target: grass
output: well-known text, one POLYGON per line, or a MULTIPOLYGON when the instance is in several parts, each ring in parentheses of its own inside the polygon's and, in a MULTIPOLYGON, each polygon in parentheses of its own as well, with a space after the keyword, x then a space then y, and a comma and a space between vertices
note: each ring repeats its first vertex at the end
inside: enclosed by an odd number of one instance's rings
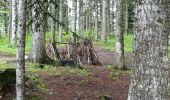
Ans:
MULTIPOLYGON (((115 46, 116 42, 116 38, 115 35, 111 35, 110 38, 104 41, 98 40, 93 43, 98 46, 98 45, 103 46, 101 47, 109 50, 114 51, 115 51, 116 47, 115 49, 116 45, 115 46)), ((124 48, 125 52, 126 53, 132 52, 132 50, 133 44, 132 46, 133 42, 133 35, 129 34, 131 35, 125 35, 124 38, 124 43, 125 47, 124 45, 125 50, 124 48)))
MULTIPOLYGON (((0 37, 0 52, 11 54, 16 54, 16 46, 12 46, 11 44, 9 45, 8 41, 8 37, 6 36, 4 37, 0 37)), ((25 48, 26 54, 29 54, 31 50, 32 44, 32 38, 31 34, 27 34, 26 37, 26 43, 25 48)), ((69 33, 63 32, 63 38, 62 36, 63 41, 61 42, 71 42, 71 38, 72 40, 71 35, 72 37, 71 33, 69 33)), ((51 36, 51 33, 47 32, 46 35, 46 44, 47 44, 51 36)), ((57 44, 57 47, 66 46, 62 44, 61 44, 57 44)), ((58 35, 56 35, 56 40, 58 40, 58 35)), ((56 34, 58 34, 57 32, 56 34)))
MULTIPOLYGON (((52 76, 61 77, 61 78, 67 76, 78 76, 87 77, 91 75, 90 71, 89 70, 85 68, 81 68, 81 69, 74 67, 76 68, 72 68, 68 66, 66 67, 55 67, 47 65, 42 69, 41 69, 37 67, 36 68, 37 64, 29 63, 31 62, 26 62, 26 76, 28 79, 29 80, 28 83, 26 81, 26 85, 29 86, 31 84, 33 84, 34 87, 31 88, 38 90, 41 94, 41 92, 46 92, 48 89, 48 87, 44 81, 44 80, 41 75, 44 75, 48 77, 48 76, 52 76)), ((3 71, 8 68, 14 68, 15 70, 15 65, 11 66, 11 65, 12 64, 8 65, 9 64, 3 61, 0 61, 0 71, 3 71)), ((35 98, 35 99, 36 100, 39 100, 37 99, 36 98, 41 98, 41 95, 37 96, 37 93, 34 97, 34 94, 33 96, 31 95, 32 98, 35 98)), ((34 99, 29 99, 29 95, 28 97, 25 98, 29 100, 35 100, 34 99)))
POLYGON ((112 80, 116 80, 120 74, 124 74, 131 75, 131 70, 127 70, 123 71, 125 70, 120 70, 116 69, 114 65, 108 65, 106 66, 107 70, 111 71, 110 72, 109 76, 112 80))
MULTIPOLYGON (((107 49, 112 50, 110 51, 115 51, 115 47, 116 39, 115 35, 111 35, 110 38, 109 38, 105 41, 98 40, 94 41, 94 43, 97 47, 99 45, 104 48, 107 49)), ((8 45, 8 37, 0 37, 0 52, 2 52, 12 54, 16 54, 16 47, 11 46, 13 45, 8 45)), ((133 36, 134 35, 128 34, 130 35, 125 35, 124 38, 124 42, 125 44, 124 49, 125 47, 125 52, 132 52, 133 36)), ((25 47, 26 54, 29 54, 30 51, 32 46, 32 38, 31 34, 27 34, 26 37, 26 47, 25 45, 26 49, 25 47)), ((64 32, 63 33, 62 42, 71 42, 72 38, 72 34, 69 32, 70 33, 64 32)), ((46 34, 46 44, 47 44, 51 36, 51 35, 48 31, 46 34)), ((62 44, 61 44, 57 44, 57 47, 66 46, 62 44)), ((58 40, 58 35, 56 35, 56 40, 58 40)), ((87 36, 81 36, 85 38, 87 36)), ((91 33, 87 32, 85 32, 89 34, 91 33)), ((58 34, 57 32, 56 34, 58 34)))
MULTIPOLYGON (((12 46, 11 43, 9 46, 8 41, 8 37, 0 37, 0 52, 11 54, 16 54, 16 46, 12 46)), ((26 46, 25 50, 27 54, 30 52, 31 48, 31 40, 32 40, 30 35, 27 35, 26 38, 26 46)))
POLYGON ((44 74, 50 76, 58 76, 58 77, 62 76, 60 77, 65 76, 73 76, 71 75, 78 76, 82 76, 86 77, 92 74, 90 72, 88 69, 84 68, 81 69, 76 67, 74 68, 68 66, 64 67, 56 67, 48 65, 45 65, 43 69, 41 69, 37 67, 36 68, 37 64, 27 63, 27 65, 26 69, 28 73, 37 74, 35 73, 44 74))

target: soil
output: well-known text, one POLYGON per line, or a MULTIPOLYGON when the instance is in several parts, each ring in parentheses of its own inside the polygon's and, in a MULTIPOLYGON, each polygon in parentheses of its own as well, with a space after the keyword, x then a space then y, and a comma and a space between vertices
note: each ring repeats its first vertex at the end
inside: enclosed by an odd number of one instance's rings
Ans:
MULTIPOLYGON (((120 73, 117 77, 116 79, 112 79, 109 75, 110 75, 111 71, 106 68, 106 65, 114 64, 115 62, 115 53, 111 51, 105 50, 98 47, 95 49, 97 56, 98 54, 99 60, 105 65, 101 66, 84 66, 85 68, 89 70, 92 74, 88 76, 77 76, 73 75, 65 76, 48 76, 47 74, 41 75, 39 76, 43 78, 45 83, 47 84, 48 90, 43 94, 44 98, 43 100, 127 100, 128 93, 129 79, 129 74, 124 73, 120 73)), ((14 61, 15 56, 11 55, 6 55, 0 54, 0 60, 6 60, 6 62, 10 61, 14 61)), ((4 100, 10 100, 9 98, 7 99, 7 98, 4 100)))
MULTIPOLYGON (((67 76, 63 77, 53 76, 43 76, 47 85, 48 85, 49 90, 45 94, 45 98, 48 100, 127 100, 128 90, 129 79, 129 75, 122 73, 114 80, 109 77, 110 71, 104 66, 84 66, 88 69, 89 69, 92 74, 92 75, 87 77, 77 76, 67 76)), ((110 51, 101 49, 102 48, 98 48, 95 50, 97 55, 98 55, 100 60, 104 65, 107 64, 113 64, 114 62, 114 57, 115 53, 110 51)))

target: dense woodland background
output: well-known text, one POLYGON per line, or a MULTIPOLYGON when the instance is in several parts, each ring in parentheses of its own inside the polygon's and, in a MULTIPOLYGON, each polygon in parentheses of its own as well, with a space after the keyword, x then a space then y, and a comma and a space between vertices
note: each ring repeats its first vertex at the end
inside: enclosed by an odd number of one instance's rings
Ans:
POLYGON ((169 100, 169 65, 168 57, 169 23, 169 4, 169 0, 86 0, 1 0, 0 4, 0 79, 2 82, 0 84, 0 99, 11 100, 15 98, 18 100, 22 100, 26 99, 31 100, 83 100, 164 100, 169 100))

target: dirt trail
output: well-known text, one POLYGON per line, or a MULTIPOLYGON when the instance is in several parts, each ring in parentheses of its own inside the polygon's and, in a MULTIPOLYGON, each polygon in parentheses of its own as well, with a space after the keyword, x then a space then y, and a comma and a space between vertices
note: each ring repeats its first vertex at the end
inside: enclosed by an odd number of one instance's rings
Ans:
POLYGON ((95 51, 100 61, 105 65, 114 64, 115 62, 115 52, 106 50, 99 47, 95 47, 95 51))
POLYGON ((0 61, 9 62, 13 62, 17 59, 16 58, 14 54, 9 54, 2 52, 0 52, 0 61))

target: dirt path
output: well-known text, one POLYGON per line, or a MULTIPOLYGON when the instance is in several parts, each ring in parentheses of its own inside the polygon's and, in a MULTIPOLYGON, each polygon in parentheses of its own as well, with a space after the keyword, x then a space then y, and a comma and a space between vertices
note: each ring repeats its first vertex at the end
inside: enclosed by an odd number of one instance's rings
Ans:
POLYGON ((104 65, 108 65, 116 63, 115 62, 115 52, 106 50, 99 47, 95 47, 95 51, 99 59, 104 65))
POLYGON ((0 52, 0 61, 10 62, 14 62, 16 59, 15 55, 11 54, 7 54, 7 53, 0 52))

